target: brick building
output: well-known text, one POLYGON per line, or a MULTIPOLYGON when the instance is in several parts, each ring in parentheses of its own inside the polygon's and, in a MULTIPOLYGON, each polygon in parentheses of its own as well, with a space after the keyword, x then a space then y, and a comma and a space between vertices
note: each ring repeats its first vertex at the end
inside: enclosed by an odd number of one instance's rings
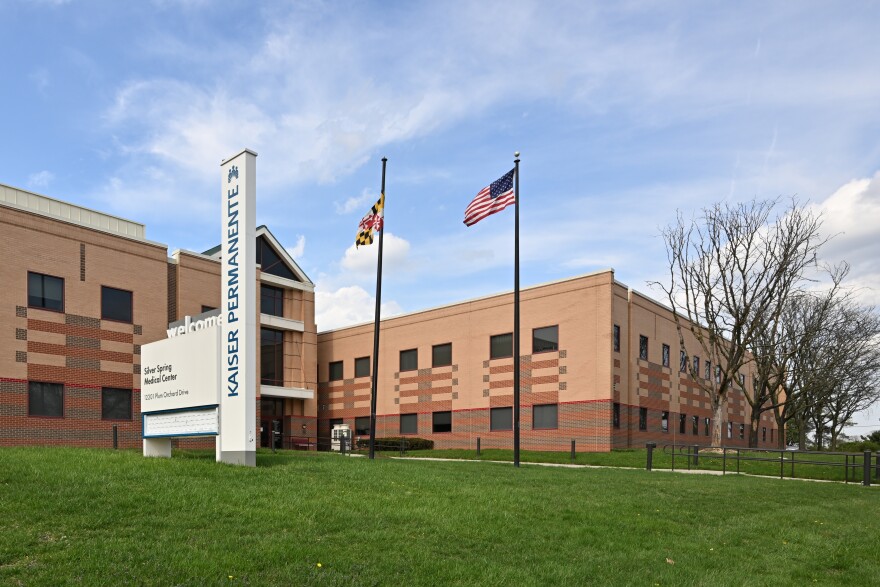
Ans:
MULTIPOLYGON (((573 439, 578 451, 606 451, 613 448, 638 447, 651 440, 661 443, 710 444, 711 405, 687 373, 680 370, 678 337, 671 310, 615 281, 610 270, 521 290, 521 445, 524 450, 568 450, 573 439)), ((484 448, 512 448, 513 377, 512 338, 513 293, 506 293, 383 320, 381 328, 376 437, 410 435, 433 439, 437 448, 474 448, 479 437, 484 448)), ((370 376, 373 335, 372 323, 318 334, 319 378, 318 413, 321 435, 327 435, 333 424, 346 423, 362 438, 369 434, 370 376)), ((740 392, 732 392, 722 437, 725 445, 747 446, 749 407, 740 392)), ((777 431, 771 413, 764 413, 759 431, 759 446, 774 447, 777 431)), ((702 363, 700 372, 713 377, 713 366, 702 363)), ((744 381, 752 382, 750 373, 743 373, 744 381)))
MULTIPOLYGON (((0 445, 43 444, 110 447, 115 427, 121 447, 140 447, 140 354, 142 345, 165 337, 168 325, 212 311, 220 305, 220 247, 200 253, 178 250, 169 255, 166 245, 147 240, 140 224, 0 184, 0 285, 0 445)), ((647 441, 708 444, 709 401, 680 369, 676 329, 669 309, 615 281, 611 270, 523 289, 521 318, 522 384, 522 447, 526 450, 568 450, 573 439, 581 452, 642 445, 647 441)), ((387 319, 382 321, 376 437, 410 435, 434 439, 437 447, 474 447, 477 437, 487 447, 512 447, 512 293, 505 293, 387 319)), ((348 423, 358 436, 368 436, 373 325, 367 324, 317 334, 313 284, 266 227, 257 228, 257 277, 260 295, 257 412, 260 446, 269 446, 269 430, 279 421, 285 445, 313 446, 317 436, 327 441, 333 423, 348 423)), ((723 437, 727 445, 745 445, 750 407, 735 391, 731 396, 723 437)), ((770 413, 765 413, 758 434, 760 446, 775 446, 777 431, 770 413)), ((213 441, 189 440, 183 446, 211 446, 213 441)), ((713 366, 702 363, 699 370, 711 378, 713 366)))
MULTIPOLYGON (((114 427, 121 447, 141 446, 140 389, 140 353, 142 345, 165 337, 169 323, 214 310, 220 303, 220 247, 201 253, 177 250, 169 258, 166 245, 146 240, 144 225, 0 184, 0 282, 3 288, 0 325, 0 445, 43 444, 111 447, 114 427)), ((265 431, 260 442, 265 447, 273 421, 280 420, 285 438, 316 436, 316 329, 314 319, 314 285, 265 226, 257 228, 257 276, 261 305, 258 359, 261 369, 257 392, 257 425, 265 431)))

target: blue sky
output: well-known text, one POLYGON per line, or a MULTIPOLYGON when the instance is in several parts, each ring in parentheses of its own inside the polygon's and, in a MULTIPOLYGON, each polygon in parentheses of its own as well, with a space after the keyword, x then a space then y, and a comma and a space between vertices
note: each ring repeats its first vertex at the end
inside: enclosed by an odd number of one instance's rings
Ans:
POLYGON ((880 50, 875 40, 880 8, 875 3, 793 2, 299 2, 2 0, 0 47, 3 59, 1 182, 146 223, 148 239, 199 252, 219 242, 219 161, 246 146, 258 152, 258 216, 289 249, 318 286, 317 319, 321 330, 372 319, 376 247, 353 249, 357 222, 379 195, 382 156, 388 157, 384 312, 406 312, 511 289, 513 209, 465 228, 463 210, 478 190, 511 168, 514 150, 522 151, 522 284, 529 285, 612 267, 621 282, 659 298, 646 282, 664 277, 665 251, 658 233, 681 210, 687 215, 715 201, 795 195, 824 213, 826 234, 836 236, 822 253, 827 260, 852 263, 851 284, 868 304, 880 302, 880 50))

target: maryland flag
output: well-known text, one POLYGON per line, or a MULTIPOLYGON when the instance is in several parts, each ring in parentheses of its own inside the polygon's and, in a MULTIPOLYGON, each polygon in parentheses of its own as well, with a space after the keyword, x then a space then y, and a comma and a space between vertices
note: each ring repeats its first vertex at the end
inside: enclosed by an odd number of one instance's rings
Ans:
POLYGON ((379 200, 372 206, 370 210, 362 219, 359 224, 359 231, 355 241, 356 247, 363 245, 369 245, 373 243, 373 231, 381 231, 383 228, 384 206, 384 193, 382 193, 379 200))

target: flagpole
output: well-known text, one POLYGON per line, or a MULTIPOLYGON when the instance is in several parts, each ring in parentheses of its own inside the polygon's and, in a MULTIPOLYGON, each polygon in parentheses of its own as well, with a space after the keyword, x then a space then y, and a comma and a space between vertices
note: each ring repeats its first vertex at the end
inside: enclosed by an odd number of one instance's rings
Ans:
POLYGON ((515 199, 514 203, 515 211, 515 253, 514 296, 514 330, 513 334, 514 358, 514 467, 520 467, 520 360, 520 307, 519 262, 519 154, 518 150, 515 154, 515 199))
MULTIPOLYGON (((376 420, 377 392, 379 352, 380 318, 382 273, 383 243, 385 230, 384 217, 384 205, 382 215, 382 224, 379 232, 377 276, 373 355, 370 413, 370 425, 369 458, 374 460, 375 454, 375 442, 376 420)), ((387 157, 382 157, 381 198, 385 193, 385 186, 387 157)))

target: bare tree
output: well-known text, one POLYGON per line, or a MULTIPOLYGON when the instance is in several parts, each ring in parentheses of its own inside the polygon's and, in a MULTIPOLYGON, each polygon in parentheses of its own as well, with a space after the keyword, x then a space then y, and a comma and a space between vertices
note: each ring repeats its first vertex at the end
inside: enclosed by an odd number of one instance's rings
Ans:
POLYGON ((662 232, 667 249, 670 277, 669 284, 656 283, 665 292, 672 307, 681 348, 689 358, 698 352, 717 366, 716 377, 702 378, 694 370, 693 360, 686 361, 691 377, 708 396, 713 411, 712 446, 721 446, 722 422, 726 419, 729 390, 743 388, 740 372, 750 359, 749 352, 766 327, 767 321, 777 319, 791 293, 802 282, 806 269, 815 263, 817 251, 824 241, 819 232, 821 220, 808 209, 793 200, 777 218, 771 218, 779 200, 754 201, 738 204, 720 203, 705 209, 700 217, 687 222, 680 213, 677 222, 662 232))

